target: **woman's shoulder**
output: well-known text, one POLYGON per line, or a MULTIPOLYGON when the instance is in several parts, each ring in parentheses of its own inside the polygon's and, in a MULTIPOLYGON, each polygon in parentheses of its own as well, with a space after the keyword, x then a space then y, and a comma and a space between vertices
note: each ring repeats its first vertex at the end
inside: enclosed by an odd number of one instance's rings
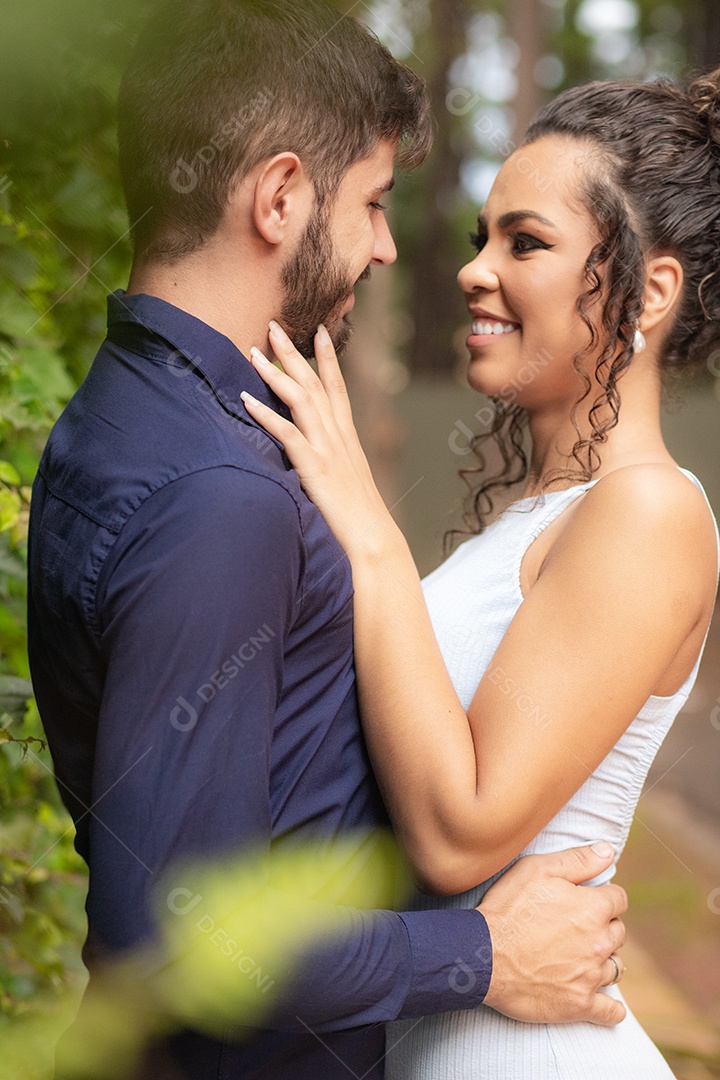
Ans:
POLYGON ((698 480, 692 474, 669 462, 644 462, 621 466, 600 477, 588 491, 584 501, 589 516, 620 515, 621 520, 644 522, 650 527, 659 525, 672 529, 676 524, 688 537, 688 529, 715 535, 715 520, 707 498, 698 480))
POLYGON ((656 565, 659 569, 682 568, 687 585, 694 576, 700 586, 717 577, 718 551, 717 525, 707 498, 698 481, 690 474, 669 462, 647 462, 621 466, 600 477, 586 493, 564 536, 565 543, 601 565, 610 551, 623 560, 617 571, 631 576, 640 564, 656 565))

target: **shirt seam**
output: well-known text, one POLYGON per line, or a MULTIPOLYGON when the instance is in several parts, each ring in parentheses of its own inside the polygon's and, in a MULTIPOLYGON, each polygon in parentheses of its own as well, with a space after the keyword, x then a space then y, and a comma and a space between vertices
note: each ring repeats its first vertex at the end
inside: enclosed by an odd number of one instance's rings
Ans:
MULTIPOLYGON (((228 462, 224 462, 192 468, 175 477, 169 478, 147 493, 131 510, 116 531, 108 530, 114 536, 111 544, 103 546, 102 558, 98 565, 93 567, 93 571, 87 580, 88 591, 86 616, 99 642, 102 635, 102 628, 100 614, 97 607, 100 580, 109 555, 119 540, 122 533, 135 514, 156 494, 176 482, 201 473, 221 469, 231 469, 258 477, 271 483, 286 494, 292 501, 296 511, 303 549, 303 564, 301 570, 301 579, 304 575, 307 558, 306 539, 299 504, 294 495, 285 484, 264 472, 246 466, 228 462)), ((63 501, 62 497, 55 495, 63 501)), ((106 525, 100 527, 107 529, 106 525)))

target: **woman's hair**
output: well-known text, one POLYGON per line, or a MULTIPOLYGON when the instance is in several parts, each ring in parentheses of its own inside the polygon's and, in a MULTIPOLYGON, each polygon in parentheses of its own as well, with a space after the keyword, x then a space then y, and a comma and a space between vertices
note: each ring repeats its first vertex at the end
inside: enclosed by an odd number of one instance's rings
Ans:
MULTIPOLYGON (((705 363, 711 350, 720 344, 720 69, 695 80, 686 90, 665 79, 648 83, 596 82, 566 90, 541 110, 525 135, 523 146, 549 135, 568 136, 589 148, 589 165, 580 181, 579 197, 597 226, 599 239, 587 258, 584 274, 589 288, 577 300, 577 310, 590 334, 589 344, 574 356, 573 363, 585 386, 572 415, 578 438, 571 452, 578 467, 557 471, 546 483, 562 478, 582 482, 589 480, 600 464, 597 449, 617 422, 620 407, 619 378, 632 362, 634 332, 644 306, 645 258, 652 252, 670 252, 680 261, 684 274, 683 291, 674 323, 664 342, 660 360, 663 371, 696 368, 705 363), (575 416, 591 393, 592 383, 581 361, 600 346, 595 375, 603 392, 588 404, 591 435, 582 438, 575 416), (592 323, 587 312, 601 296, 605 297, 599 329, 592 323)), ((486 527, 493 508, 492 492, 518 482, 527 476, 528 464, 524 446, 525 413, 521 406, 500 398, 491 398, 494 415, 488 430, 474 437, 472 444, 481 466, 460 471, 471 490, 465 519, 468 529, 454 532, 475 533, 486 527), (501 451, 502 468, 473 491, 470 479, 485 468, 481 445, 491 439, 501 451)))

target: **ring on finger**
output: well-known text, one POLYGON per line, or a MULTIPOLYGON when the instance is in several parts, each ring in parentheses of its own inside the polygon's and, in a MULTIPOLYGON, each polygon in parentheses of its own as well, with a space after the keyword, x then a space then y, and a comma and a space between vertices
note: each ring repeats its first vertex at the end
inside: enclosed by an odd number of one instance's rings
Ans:
POLYGON ((621 970, 617 961, 613 955, 610 955, 609 959, 612 963, 615 969, 615 974, 608 985, 615 985, 619 980, 621 976, 621 970))

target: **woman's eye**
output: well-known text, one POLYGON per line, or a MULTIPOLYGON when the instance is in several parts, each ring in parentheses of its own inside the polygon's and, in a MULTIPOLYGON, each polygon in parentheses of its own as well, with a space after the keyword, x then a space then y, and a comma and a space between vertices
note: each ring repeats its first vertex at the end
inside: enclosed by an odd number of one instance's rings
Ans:
POLYGON ((529 234, 520 232, 510 235, 513 243, 512 249, 514 254, 523 254, 535 250, 550 250, 554 245, 545 242, 536 237, 529 234))
POLYGON ((487 234, 481 233, 475 233, 471 232, 469 235, 470 243, 477 252, 481 252, 486 244, 488 239, 487 234))
POLYGON ((370 205, 374 210, 382 211, 383 212, 387 210, 387 206, 384 205, 378 202, 371 202, 370 205))

